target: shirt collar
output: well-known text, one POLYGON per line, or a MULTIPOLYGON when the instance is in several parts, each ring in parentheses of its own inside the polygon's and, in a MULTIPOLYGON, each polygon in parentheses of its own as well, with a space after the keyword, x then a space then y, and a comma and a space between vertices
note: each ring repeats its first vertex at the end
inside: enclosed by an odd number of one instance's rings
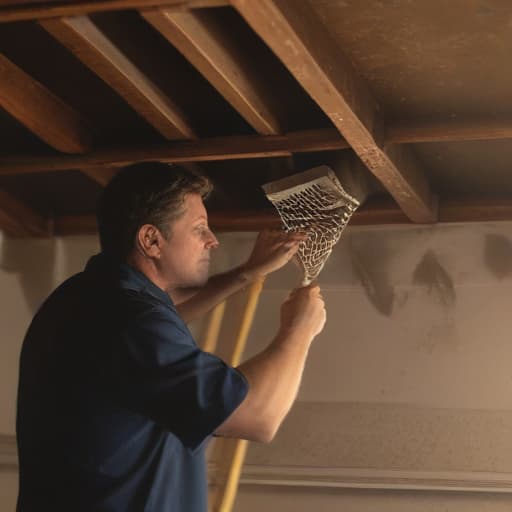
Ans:
POLYGON ((125 263, 120 263, 107 254, 102 252, 91 257, 87 263, 85 268, 85 272, 91 272, 100 276, 105 279, 114 280, 122 289, 148 293, 148 294, 169 305, 173 306, 173 302, 167 293, 150 280, 147 276, 133 267, 125 263))

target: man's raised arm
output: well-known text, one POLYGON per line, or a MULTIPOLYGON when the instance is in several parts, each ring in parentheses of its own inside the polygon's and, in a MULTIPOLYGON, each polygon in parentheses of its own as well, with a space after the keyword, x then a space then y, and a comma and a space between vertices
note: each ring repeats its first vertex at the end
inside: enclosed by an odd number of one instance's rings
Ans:
POLYGON ((305 235, 298 233, 288 233, 272 230, 266 230, 259 233, 250 256, 246 263, 227 272, 210 277, 208 281, 204 287, 191 289, 180 289, 173 293, 172 298, 176 305, 179 314, 185 322, 189 322, 210 310, 218 304, 256 280, 262 278, 284 266, 295 254, 301 241, 305 240, 305 235))
POLYGON ((240 365, 238 369, 246 378, 249 384, 249 391, 242 403, 216 431, 216 435, 241 438, 262 442, 271 441, 296 398, 309 348, 316 335, 322 330, 325 323, 326 314, 319 287, 311 285, 307 287, 294 290, 281 307, 281 326, 277 335, 265 350, 240 365))

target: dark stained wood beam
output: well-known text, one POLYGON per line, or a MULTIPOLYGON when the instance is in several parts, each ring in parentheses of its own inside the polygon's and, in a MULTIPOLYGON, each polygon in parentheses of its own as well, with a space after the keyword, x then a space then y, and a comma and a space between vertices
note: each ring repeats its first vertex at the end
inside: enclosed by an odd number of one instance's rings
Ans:
POLYGON ((78 17, 44 20, 40 22, 41 26, 66 47, 81 61, 108 84, 152 126, 168 140, 196 138, 196 135, 185 113, 150 80, 138 67, 111 42, 107 35, 102 32, 86 15, 78 17))
POLYGON ((470 121, 452 122, 406 122, 396 123, 387 127, 386 136, 386 141, 390 143, 414 143, 437 142, 508 139, 512 138, 512 121, 476 120, 470 121))
POLYGON ((453 222, 457 223, 466 222, 484 222, 507 221, 512 220, 512 200, 471 200, 456 199, 458 200, 443 201, 440 206, 440 216, 441 222, 453 222))
MULTIPOLYGON (((512 221, 512 201, 500 200, 463 200, 447 199, 440 202, 438 223, 458 223, 508 221, 512 221)), ((279 229, 281 224, 278 214, 273 208, 256 211, 210 211, 209 216, 209 221, 213 230, 218 232, 241 231, 259 231, 266 228, 279 229)), ((349 225, 354 226, 411 224, 411 221, 394 201, 390 199, 370 199, 353 215, 349 225)), ((96 234, 97 230, 96 219, 92 214, 82 216, 65 216, 57 217, 54 222, 56 235, 96 234)))
POLYGON ((293 153, 347 149, 348 145, 336 129, 323 129, 300 132, 293 132, 286 135, 266 136, 254 135, 210 138, 196 141, 177 141, 158 146, 131 147, 106 150, 97 150, 85 155, 75 156, 65 155, 49 156, 25 156, 3 157, 0 161, 0 175, 13 175, 52 171, 63 171, 71 169, 107 168, 125 166, 136 162, 157 161, 176 163, 237 159, 289 156, 293 153))
MULTIPOLYGON (((487 200, 475 199, 469 200, 448 198, 439 202, 439 223, 462 223, 508 221, 512 221, 512 201, 502 199, 487 200)), ((210 212, 209 219, 211 227, 219 231, 258 231, 265 228, 281 228, 281 222, 276 211, 272 209, 259 210, 261 211, 210 212)), ((411 220, 407 217, 395 201, 389 198, 371 198, 355 212, 350 221, 350 225, 356 226, 411 224, 411 220)))
POLYGON ((8 112, 29 130, 53 148, 66 153, 84 153, 92 148, 92 138, 90 130, 85 121, 78 113, 44 86, 26 73, 3 55, 0 53, 0 106, 8 112))
POLYGON ((5 232, 7 235, 15 237, 49 237, 51 234, 50 223, 40 215, 24 204, 0 188, 0 230, 5 232))
POLYGON ((98 232, 97 224, 95 215, 64 215, 55 217, 53 225, 55 236, 80 235, 96 235, 98 232))
POLYGON ((36 2, 42 5, 24 5, 17 0, 0 0, 0 23, 31 20, 37 20, 68 16, 77 16, 100 12, 148 8, 159 6, 168 6, 180 10, 223 6, 228 4, 228 0, 91 0, 87 1, 79 0, 36 2))
POLYGON ((265 76, 254 62, 249 62, 235 35, 226 27, 219 26, 208 12, 190 11, 179 11, 168 9, 141 10, 141 15, 153 26, 174 46, 182 53, 185 57, 241 115, 258 133, 265 135, 279 134, 284 131, 284 116, 276 99, 271 77, 265 76))
POLYGON ((372 97, 367 86, 358 76, 350 63, 339 50, 309 4, 292 0, 231 0, 232 4, 253 29, 284 64, 296 79, 328 116, 360 158, 394 198, 409 218, 416 222, 434 222, 437 216, 436 205, 425 177, 415 164, 413 156, 408 147, 398 146, 388 149, 383 143, 383 120, 378 106, 372 97))
POLYGON ((106 186, 117 173, 119 169, 115 167, 101 167, 97 168, 91 167, 92 168, 82 169, 81 172, 97 183, 104 187, 106 186))

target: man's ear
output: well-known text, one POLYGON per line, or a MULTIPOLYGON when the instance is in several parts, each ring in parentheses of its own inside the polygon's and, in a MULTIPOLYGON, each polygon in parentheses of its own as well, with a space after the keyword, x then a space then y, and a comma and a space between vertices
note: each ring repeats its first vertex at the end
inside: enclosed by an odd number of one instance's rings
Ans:
POLYGON ((158 228, 151 224, 145 224, 139 228, 136 238, 137 249, 146 256, 152 258, 160 258, 161 250, 163 240, 163 236, 158 228))

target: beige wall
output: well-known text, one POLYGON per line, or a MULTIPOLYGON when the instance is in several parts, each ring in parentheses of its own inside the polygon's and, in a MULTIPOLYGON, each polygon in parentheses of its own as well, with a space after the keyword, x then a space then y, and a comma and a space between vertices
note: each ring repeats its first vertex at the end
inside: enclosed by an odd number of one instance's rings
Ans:
POLYGON ((17 493, 17 475, 15 467, 15 451, 14 442, 16 395, 19 353, 24 334, 32 317, 45 297, 64 279, 82 268, 89 255, 97 251, 96 237, 70 237, 53 240, 13 240, 2 237, 0 232, 0 340, 0 428, 0 511, 9 512, 14 511, 17 493))
POLYGON ((299 487, 293 488, 244 486, 239 493, 235 506, 235 511, 252 512, 292 512, 303 511, 326 512, 510 512, 512 502, 509 495, 488 495, 465 493, 433 493, 398 491, 394 492, 373 490, 331 489, 315 489, 299 487))
MULTIPOLYGON (((476 509, 501 510, 512 507, 512 360, 510 300, 512 293, 512 223, 491 223, 485 224, 408 227, 349 228, 319 279, 329 312, 326 327, 311 349, 298 401, 274 442, 268 446, 250 445, 237 510, 251 510, 249 503, 254 500, 254 509, 286 510, 285 502, 296 510, 340 510, 377 510, 381 501, 391 510, 405 510, 417 495, 417 510, 467 510, 471 501, 476 509), (365 488, 357 493, 347 492, 346 487, 365 488), (387 494, 375 494, 375 489, 387 489, 387 494), (294 493, 299 490, 301 498, 297 500, 294 493)), ((278 306, 299 277, 292 265, 267 280, 249 342, 248 356, 263 347, 278 327, 278 306)), ((224 258, 249 253, 252 237, 247 235, 229 235, 229 246, 234 248, 224 258)), ((240 300, 233 305, 223 332, 225 345, 229 343, 240 313, 240 300)))
MULTIPOLYGON (((272 445, 250 447, 236 509, 241 511, 264 510, 397 510, 499 511, 512 509, 512 386, 509 299, 512 295, 512 223, 431 226, 423 227, 350 228, 334 252, 320 278, 328 310, 328 324, 311 349, 298 402, 272 445)), ((77 237, 46 241, 16 241, 1 239, 0 282, 1 339, 0 354, 0 435, 13 436, 17 362, 22 336, 34 311, 54 286, 79 269, 97 248, 95 237, 77 237)), ((247 356, 261 349, 277 329, 279 305, 299 276, 292 265, 267 280, 249 342, 247 356)), ((221 270, 241 262, 249 252, 254 236, 250 234, 221 235, 222 246, 214 258, 214 269, 221 270)), ((4 469, 0 474, 0 510, 12 510, 16 492, 15 472, 4 469)), ((241 297, 230 302, 228 319, 222 331, 223 351, 232 339, 243 301, 241 297)), ((197 322, 193 330, 200 334, 205 323, 197 322)))

